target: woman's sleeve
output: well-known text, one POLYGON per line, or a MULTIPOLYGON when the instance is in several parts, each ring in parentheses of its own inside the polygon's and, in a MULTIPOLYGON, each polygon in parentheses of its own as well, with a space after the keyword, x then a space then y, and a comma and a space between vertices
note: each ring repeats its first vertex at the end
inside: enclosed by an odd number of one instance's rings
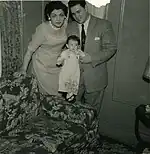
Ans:
POLYGON ((35 52, 42 43, 44 42, 45 38, 44 33, 44 29, 43 24, 40 24, 36 29, 35 33, 32 35, 32 38, 30 42, 29 43, 28 47, 28 51, 35 52))
POLYGON ((28 47, 28 49, 24 57, 24 60, 22 68, 25 72, 26 71, 28 67, 29 62, 32 56, 32 55, 43 42, 44 42, 45 38, 44 33, 43 26, 42 24, 40 25, 36 28, 36 32, 32 35, 32 39, 29 44, 28 47))

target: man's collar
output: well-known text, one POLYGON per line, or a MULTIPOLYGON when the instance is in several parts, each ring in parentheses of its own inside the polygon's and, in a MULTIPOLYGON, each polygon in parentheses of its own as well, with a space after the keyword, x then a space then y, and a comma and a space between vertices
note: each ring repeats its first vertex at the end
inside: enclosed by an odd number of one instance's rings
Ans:
POLYGON ((84 24, 85 25, 89 23, 91 16, 90 14, 87 19, 84 23, 80 24, 82 23, 78 24, 80 23, 77 24, 80 25, 84 24))
POLYGON ((83 24, 88 24, 91 17, 90 14, 87 19, 83 24))

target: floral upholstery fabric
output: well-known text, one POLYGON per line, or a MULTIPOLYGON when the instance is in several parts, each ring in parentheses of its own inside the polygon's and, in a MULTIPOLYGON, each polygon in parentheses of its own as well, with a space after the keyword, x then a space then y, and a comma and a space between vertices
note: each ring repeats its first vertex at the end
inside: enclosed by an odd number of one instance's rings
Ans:
POLYGON ((97 130, 97 121, 95 117, 95 111, 91 107, 75 103, 74 104, 66 102, 64 99, 52 96, 46 96, 42 94, 38 91, 36 79, 32 77, 23 77, 15 78, 13 77, 5 79, 1 79, 0 84, 0 153, 5 154, 26 154, 43 153, 68 154, 85 153, 95 137, 97 130))

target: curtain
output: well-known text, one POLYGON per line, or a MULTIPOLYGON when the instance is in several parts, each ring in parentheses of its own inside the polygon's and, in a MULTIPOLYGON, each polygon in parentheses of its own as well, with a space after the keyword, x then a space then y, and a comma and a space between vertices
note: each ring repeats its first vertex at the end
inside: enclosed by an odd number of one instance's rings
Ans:
POLYGON ((22 28, 21 5, 21 1, 1 1, 0 4, 0 20, 1 38, 1 46, 2 54, 1 52, 2 64, 2 76, 8 76, 19 69, 22 63, 23 56, 22 53, 23 53, 22 50, 22 28))
POLYGON ((107 19, 108 17, 108 13, 109 3, 105 5, 103 5, 99 7, 97 7, 88 2, 87 1, 88 10, 92 15, 98 17, 98 18, 107 19))
MULTIPOLYGON (((108 13, 109 3, 106 4, 105 2, 106 5, 103 5, 99 7, 95 7, 97 6, 91 4, 91 3, 86 1, 86 5, 87 3, 89 13, 90 13, 95 16, 99 18, 106 19, 108 19, 108 13)), ((63 3, 67 5, 68 1, 69 0, 61 0, 63 3)), ((51 1, 58 1, 56 0, 48 0, 51 1)))

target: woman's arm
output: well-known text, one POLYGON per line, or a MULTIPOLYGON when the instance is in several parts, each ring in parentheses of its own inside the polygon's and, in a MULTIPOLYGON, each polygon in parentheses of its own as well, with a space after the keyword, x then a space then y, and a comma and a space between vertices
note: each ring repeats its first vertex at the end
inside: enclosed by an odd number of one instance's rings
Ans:
POLYGON ((66 60, 67 54, 67 50, 66 50, 62 51, 62 52, 58 58, 57 60, 57 64, 55 65, 61 66, 59 65, 63 65, 65 58, 66 60))
POLYGON ((44 41, 45 39, 44 32, 43 28, 44 30, 43 24, 39 25, 36 29, 36 32, 33 34, 32 39, 29 44, 28 47, 28 49, 24 57, 24 61, 22 66, 21 71, 26 72, 30 61, 33 54, 39 47, 44 41))

